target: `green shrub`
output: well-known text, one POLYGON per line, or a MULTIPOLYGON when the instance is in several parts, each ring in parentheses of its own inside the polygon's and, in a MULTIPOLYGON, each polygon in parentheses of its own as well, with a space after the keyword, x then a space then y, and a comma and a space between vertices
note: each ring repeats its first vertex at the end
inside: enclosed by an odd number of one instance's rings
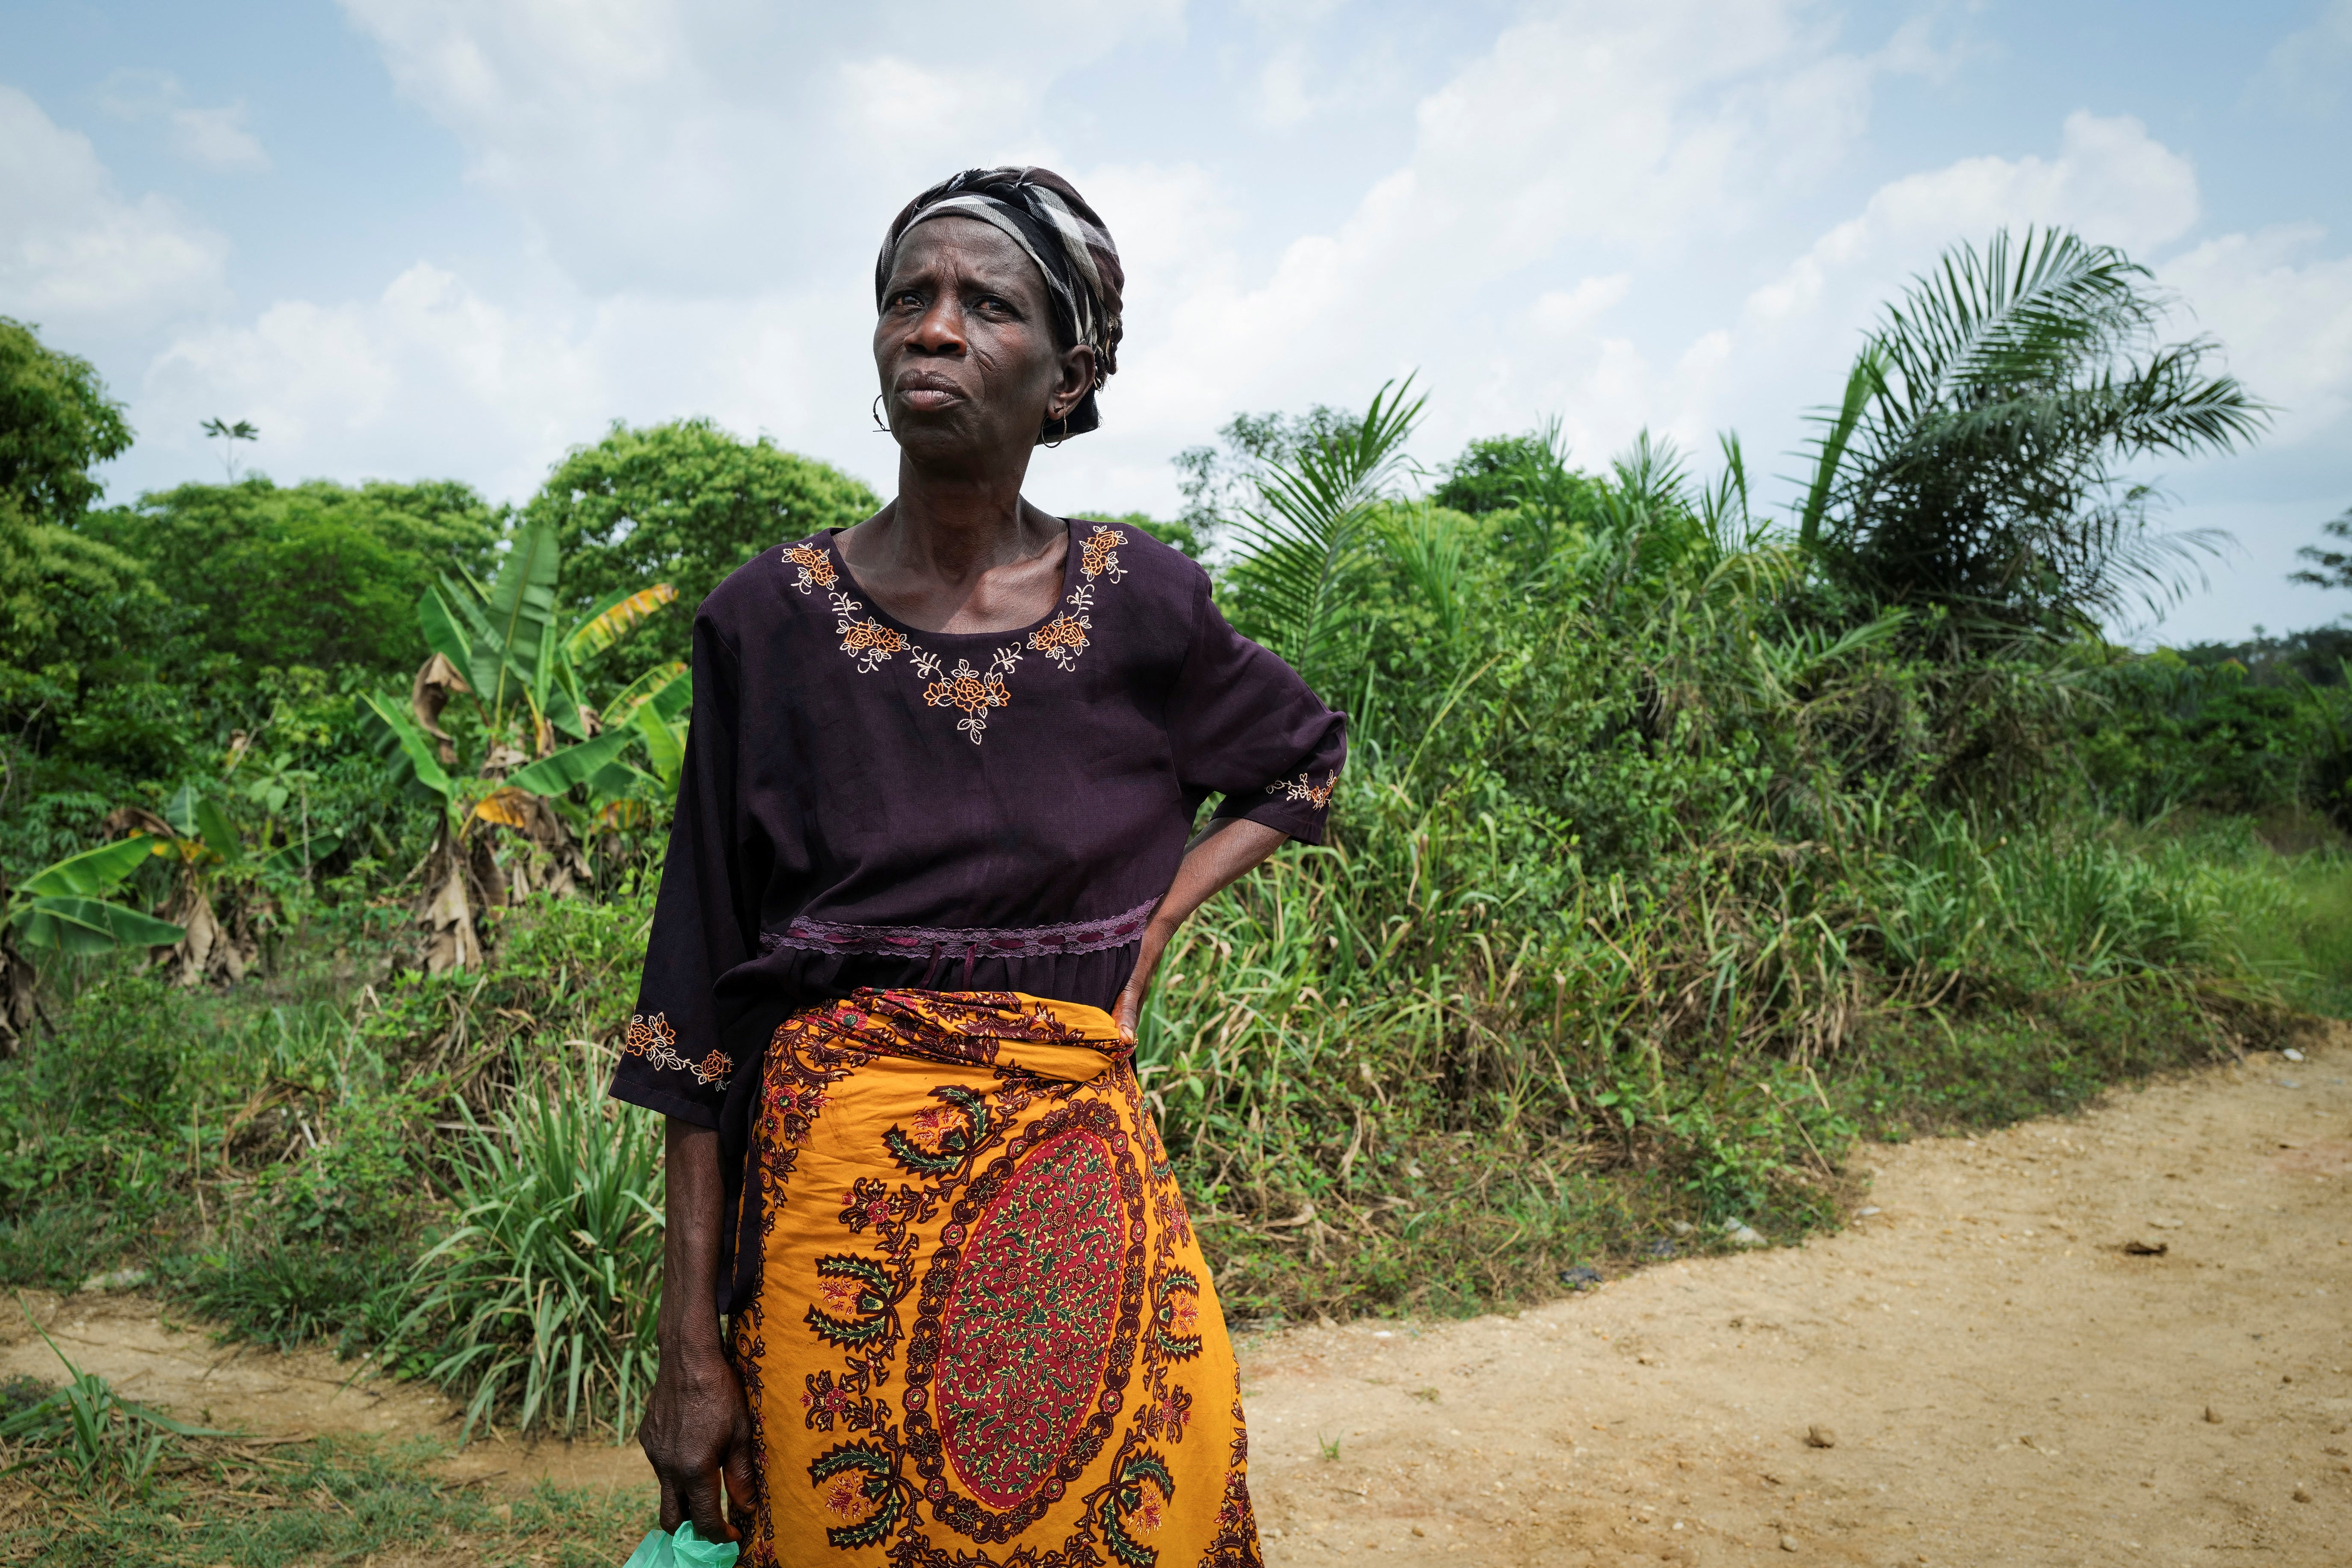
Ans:
POLYGON ((593 1060, 545 1076, 525 1075, 510 1102, 480 1122, 461 1100, 457 1107, 467 1127, 449 1160, 457 1192, 454 1228, 420 1259, 415 1274, 416 1302, 401 1333, 434 1359, 428 1374, 467 1402, 465 1436, 481 1421, 509 1419, 520 1432, 612 1430, 619 1439, 634 1430, 657 1364, 654 1334, 662 1250, 661 1143, 656 1118, 604 1096, 604 1071, 593 1060))

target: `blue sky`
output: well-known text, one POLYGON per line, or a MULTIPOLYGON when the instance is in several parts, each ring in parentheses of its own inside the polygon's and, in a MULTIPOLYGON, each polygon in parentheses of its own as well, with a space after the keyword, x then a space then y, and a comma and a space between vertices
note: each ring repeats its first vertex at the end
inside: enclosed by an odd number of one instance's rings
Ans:
POLYGON ((525 497, 562 451, 607 426, 700 413, 837 463, 888 490, 894 453, 868 426, 871 251, 889 214, 930 178, 971 163, 1040 161, 1068 174, 1105 213, 1129 265, 1129 338, 1100 432, 1039 458, 1030 493, 1047 507, 1171 508, 1171 457, 1240 410, 1360 403, 1386 378, 1417 369, 1433 399, 1416 453, 1434 464, 1473 437, 1560 416, 1580 459, 1597 464, 1646 426, 1705 457, 1734 428, 1762 475, 1794 473, 1805 410, 1832 397, 1874 308, 1949 241, 2028 222, 2067 223, 2148 263, 2281 416, 2258 452, 2158 470, 2179 525, 2228 529, 2240 542, 2203 588, 2137 635, 2189 640, 2321 623, 2352 604, 2282 581, 2295 551, 2352 497, 2352 1, 1822 5, 1803 0, 1417 5, 1352 3, 782 5, 741 0, 375 0, 214 7, 14 0, 0 26, 0 309, 95 362, 130 407, 141 441, 110 475, 115 496, 219 472, 196 426, 215 414, 262 427, 251 461, 280 479, 457 476, 501 500, 525 497))

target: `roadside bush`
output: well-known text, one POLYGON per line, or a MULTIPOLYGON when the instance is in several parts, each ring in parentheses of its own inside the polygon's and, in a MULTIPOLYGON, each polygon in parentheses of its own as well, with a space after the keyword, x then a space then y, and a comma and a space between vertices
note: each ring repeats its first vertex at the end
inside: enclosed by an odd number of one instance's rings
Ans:
POLYGON ((524 1087, 484 1121, 457 1101, 466 1128, 449 1159, 456 1192, 453 1228, 417 1263, 415 1304, 400 1332, 416 1347, 405 1358, 433 1357, 426 1374, 467 1401, 466 1435, 478 1423, 506 1418, 523 1430, 551 1429, 572 1435, 606 1428, 621 1437, 633 1431, 652 1382, 662 1240, 660 1134, 656 1117, 604 1096, 609 1062, 590 1058, 541 1079, 517 1063, 524 1087))

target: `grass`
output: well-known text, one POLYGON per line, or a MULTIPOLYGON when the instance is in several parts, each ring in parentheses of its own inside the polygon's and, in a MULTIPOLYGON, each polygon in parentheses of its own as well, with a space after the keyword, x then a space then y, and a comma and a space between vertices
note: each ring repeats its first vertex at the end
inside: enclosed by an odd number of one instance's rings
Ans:
POLYGON ((0 1563, 37 1563, 48 1568, 109 1568, 122 1562, 177 1568, 288 1568, 297 1563, 361 1563, 377 1554, 488 1568, 607 1568, 625 1558, 647 1529, 653 1505, 650 1490, 604 1491, 541 1484, 525 1496, 508 1501, 435 1476, 431 1464, 446 1451, 434 1443, 325 1440, 265 1447, 224 1440, 188 1447, 141 1491, 76 1491, 37 1483, 0 1524, 0 1563))
POLYGON ((501 1502, 434 1475, 432 1464, 447 1451, 436 1442, 334 1438, 297 1443, 189 1425, 123 1397, 103 1376, 83 1371, 49 1342, 67 1378, 55 1387, 21 1376, 0 1387, 0 1460, 22 1491, 0 1501, 0 1563, 107 1564, 121 1563, 273 1568, 299 1563, 370 1561, 375 1553, 398 1550, 466 1563, 609 1565, 625 1556, 642 1534, 651 1505, 650 1488, 600 1493, 541 1484, 525 1498, 501 1502))
POLYGON ((569 1066, 526 1088, 485 1124, 465 1110, 461 1138, 450 1159, 457 1193, 452 1229, 417 1262, 416 1303, 400 1333, 425 1333, 441 1352, 427 1374, 467 1401, 463 1439, 480 1422, 509 1415, 522 1430, 633 1432, 651 1386, 656 1359, 654 1331, 663 1241, 660 1194, 661 1139, 653 1115, 604 1097, 608 1067, 591 1057, 575 1070, 569 1066))

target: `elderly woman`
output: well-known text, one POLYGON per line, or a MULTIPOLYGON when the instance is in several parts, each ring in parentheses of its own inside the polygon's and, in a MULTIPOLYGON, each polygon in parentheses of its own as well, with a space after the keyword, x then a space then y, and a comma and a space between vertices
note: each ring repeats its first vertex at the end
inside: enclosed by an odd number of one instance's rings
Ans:
POLYGON ((613 1093, 666 1114, 667 1224, 658 1375, 641 1439, 659 1479, 662 1521, 721 1539, 721 1479, 751 1564, 1223 1564, 1258 1562, 1235 1366, 1209 1273, 1130 1064, 1139 1008, 1164 946, 1189 914, 1288 838, 1319 842, 1344 727, 1285 664, 1227 626, 1197 565, 1138 530, 1050 517, 1021 496, 1033 449, 1091 430, 1120 337, 1122 268, 1101 219, 1069 184, 1043 168, 961 174, 918 196, 891 225, 877 264, 875 360, 899 461, 898 499, 857 526, 783 543, 735 572, 701 606, 695 625, 693 725, 640 993, 613 1093))

